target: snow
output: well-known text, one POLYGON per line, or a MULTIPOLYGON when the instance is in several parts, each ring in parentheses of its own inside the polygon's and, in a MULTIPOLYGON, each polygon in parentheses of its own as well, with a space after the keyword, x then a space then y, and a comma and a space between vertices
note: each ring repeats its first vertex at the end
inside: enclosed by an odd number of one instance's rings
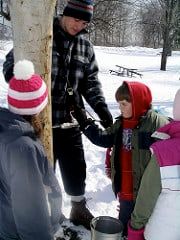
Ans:
MULTIPOLYGON (((157 49, 137 47, 133 47, 131 46, 123 48, 107 47, 101 47, 97 46, 95 49, 96 56, 99 66, 99 78, 102 84, 104 94, 110 110, 114 117, 118 116, 120 113, 116 102, 114 96, 116 90, 124 80, 131 81, 139 81, 148 85, 152 91, 153 99, 153 107, 165 115, 172 116, 172 105, 175 94, 180 85, 180 51, 173 51, 172 56, 167 59, 167 71, 159 71, 160 67, 161 57, 160 53, 163 49, 157 49), (131 78, 118 76, 110 74, 109 70, 112 69, 116 70, 116 65, 120 65, 125 67, 138 69, 138 72, 143 74, 142 79, 139 76, 131 78)), ((87 203, 91 211, 95 217, 100 216, 108 216, 117 217, 118 215, 117 208, 118 202, 113 194, 110 181, 106 176, 104 170, 105 153, 106 149, 101 148, 94 145, 83 135, 83 140, 87 167, 86 190, 87 203)), ((6 101, 7 85, 4 80, 2 72, 2 65, 5 58, 5 55, 12 46, 12 42, 0 42, 0 100, 1 106, 6 106, 6 101)), ((63 211, 66 217, 68 217, 70 210, 70 200, 64 191, 58 165, 55 171, 63 191, 63 211)), ((83 229, 83 240, 90 240, 90 232, 83 229)), ((86 106, 88 111, 97 119, 97 117, 87 104, 86 106)), ((76 228, 81 230, 84 228, 78 227, 76 228)))

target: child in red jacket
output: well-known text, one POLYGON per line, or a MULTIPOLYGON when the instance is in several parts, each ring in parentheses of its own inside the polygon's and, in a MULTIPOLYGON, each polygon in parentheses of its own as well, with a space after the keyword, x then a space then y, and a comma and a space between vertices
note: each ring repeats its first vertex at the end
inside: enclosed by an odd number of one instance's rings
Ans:
POLYGON ((154 139, 150 136, 156 129, 168 122, 167 118, 159 114, 152 109, 151 110, 152 97, 150 89, 144 83, 136 82, 124 81, 122 85, 116 90, 115 97, 120 109, 121 113, 112 126, 104 130, 95 125, 92 120, 87 119, 84 113, 77 108, 75 110, 75 114, 81 128, 86 136, 95 144, 99 146, 113 149, 110 158, 110 163, 107 169, 108 173, 112 180, 113 189, 116 196, 118 197, 120 204, 119 218, 124 226, 124 235, 127 235, 127 224, 131 216, 143 173, 150 159, 150 153, 149 146, 153 143, 154 139))

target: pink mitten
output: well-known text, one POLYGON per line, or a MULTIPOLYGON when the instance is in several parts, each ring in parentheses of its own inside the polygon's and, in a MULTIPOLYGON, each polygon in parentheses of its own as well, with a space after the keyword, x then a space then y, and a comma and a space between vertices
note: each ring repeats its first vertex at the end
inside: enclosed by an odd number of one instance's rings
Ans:
POLYGON ((144 228, 137 230, 133 229, 130 225, 130 223, 128 223, 128 240, 144 240, 144 228))

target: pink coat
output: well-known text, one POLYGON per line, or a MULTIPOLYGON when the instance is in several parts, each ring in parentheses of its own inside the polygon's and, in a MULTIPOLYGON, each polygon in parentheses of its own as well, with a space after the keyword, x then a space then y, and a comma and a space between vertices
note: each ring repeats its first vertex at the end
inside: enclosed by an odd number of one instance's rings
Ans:
POLYGON ((161 182, 162 186, 162 190, 156 203, 156 205, 150 218, 146 225, 144 235, 146 240, 180 240, 180 185, 180 121, 174 121, 159 129, 158 128, 158 132, 165 133, 165 136, 169 136, 169 138, 165 140, 159 141, 155 143, 151 146, 154 154, 155 155, 160 167, 161 182))

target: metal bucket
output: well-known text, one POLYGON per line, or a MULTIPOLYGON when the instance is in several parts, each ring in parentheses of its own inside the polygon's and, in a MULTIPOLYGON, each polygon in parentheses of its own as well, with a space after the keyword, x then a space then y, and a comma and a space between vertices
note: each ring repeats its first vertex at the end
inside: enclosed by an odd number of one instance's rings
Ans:
POLYGON ((123 225, 120 220, 117 219, 112 217, 106 216, 98 216, 100 217, 93 218, 91 222, 91 240, 121 240, 122 238, 123 225))

